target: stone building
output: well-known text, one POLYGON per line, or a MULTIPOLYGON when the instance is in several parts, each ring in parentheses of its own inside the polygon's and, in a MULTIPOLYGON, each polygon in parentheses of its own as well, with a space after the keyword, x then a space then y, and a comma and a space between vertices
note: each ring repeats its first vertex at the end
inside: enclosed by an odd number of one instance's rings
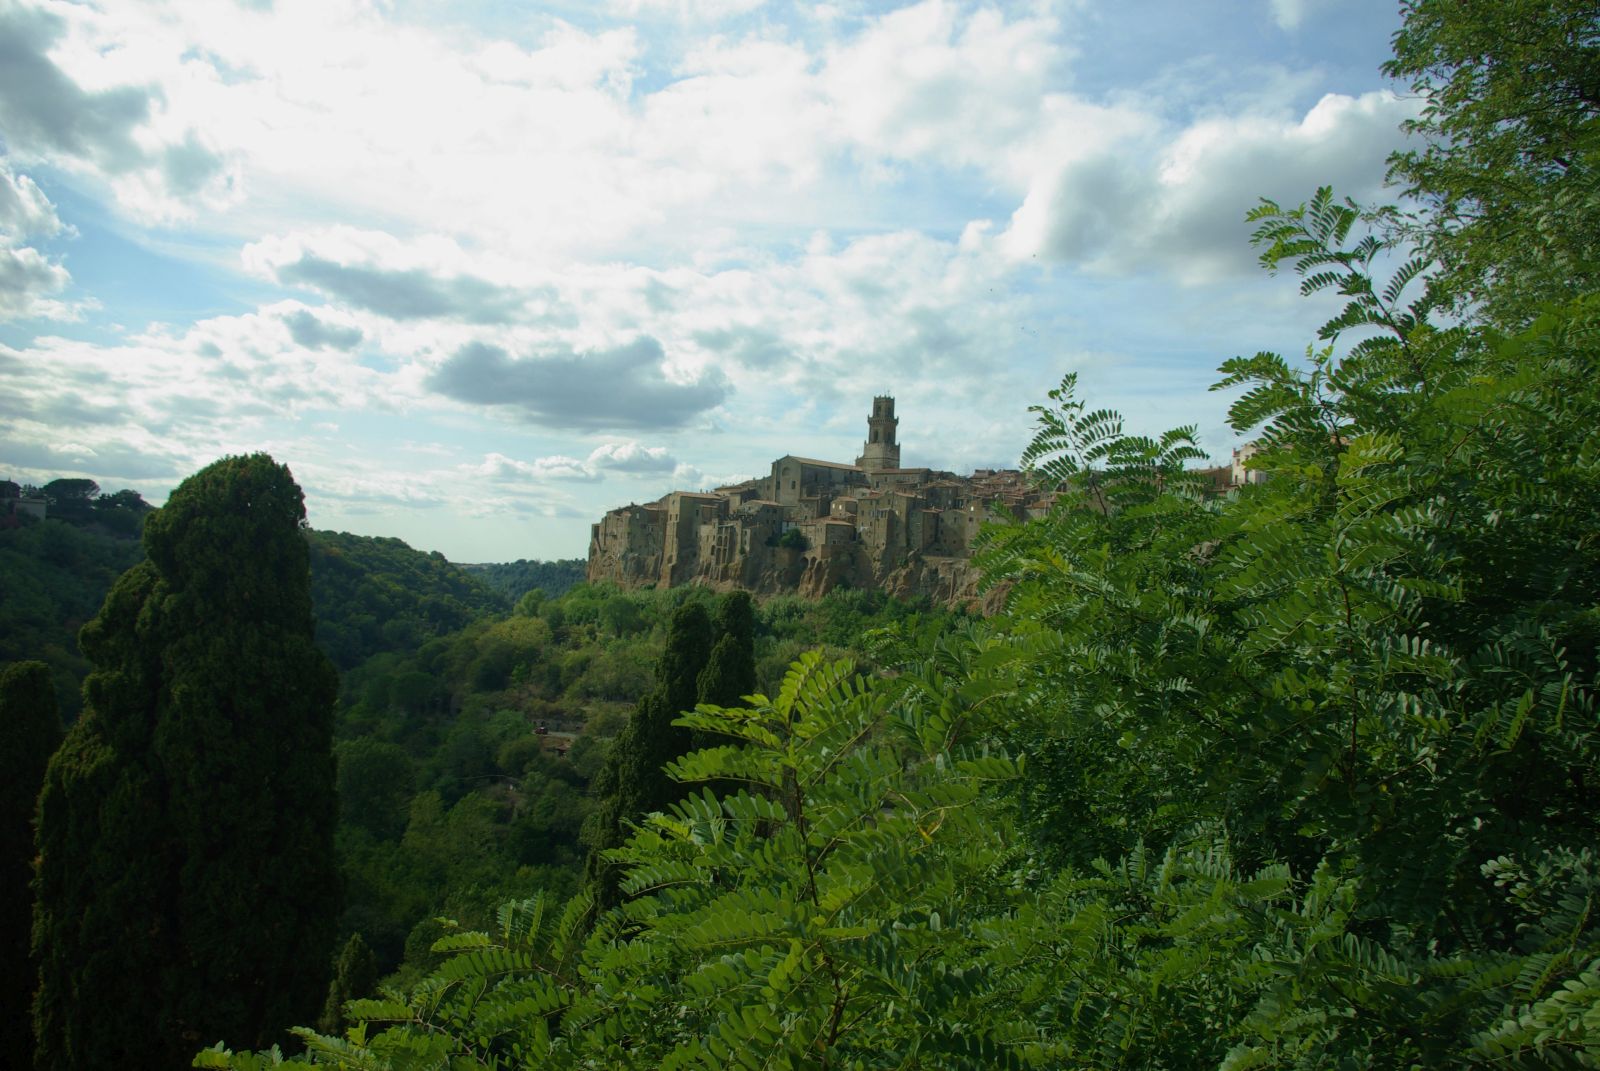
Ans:
POLYGON ((627 587, 670 586, 691 582, 770 593, 795 591, 816 597, 839 585, 883 589, 900 596, 923 594, 952 604, 975 598, 977 576, 968 561, 973 540, 982 522, 995 517, 1021 519, 1047 509, 1049 500, 1014 470, 980 470, 968 478, 927 468, 903 468, 893 397, 874 397, 861 453, 853 465, 786 454, 772 462, 768 476, 704 493, 671 492, 656 502, 613 509, 591 528, 588 579, 610 581, 627 587))
MULTIPOLYGON (((610 510, 592 527, 587 576, 631 588, 700 583, 719 588, 741 588, 762 594, 794 592, 816 597, 837 586, 883 589, 902 598, 920 594, 954 605, 976 601, 978 575, 969 560, 974 541, 984 521, 1036 519, 1049 511, 1056 494, 1038 490, 1019 471, 979 469, 967 477, 926 468, 902 468, 893 397, 874 397, 862 453, 853 465, 786 454, 772 462, 768 476, 700 493, 671 492, 655 502, 610 510)), ((1265 473, 1245 467, 1257 448, 1251 443, 1234 451, 1232 464, 1201 471, 1209 492, 1221 494, 1264 479, 1265 473)))

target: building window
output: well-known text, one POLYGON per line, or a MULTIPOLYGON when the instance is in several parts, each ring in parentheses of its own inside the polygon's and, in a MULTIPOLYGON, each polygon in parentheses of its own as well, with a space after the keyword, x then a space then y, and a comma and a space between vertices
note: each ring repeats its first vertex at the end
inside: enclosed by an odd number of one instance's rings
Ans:
POLYGON ((796 481, 792 480, 791 479, 790 484, 791 490, 795 489, 796 485, 796 481))

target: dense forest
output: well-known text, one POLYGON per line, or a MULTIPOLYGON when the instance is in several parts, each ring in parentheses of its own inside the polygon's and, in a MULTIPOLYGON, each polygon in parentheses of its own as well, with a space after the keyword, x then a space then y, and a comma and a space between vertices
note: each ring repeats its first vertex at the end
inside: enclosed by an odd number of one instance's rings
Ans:
POLYGON ((560 596, 585 579, 587 562, 583 559, 567 559, 552 561, 534 561, 521 559, 510 563, 463 564, 462 568, 513 604, 527 592, 537 589, 547 596, 560 596))
MULTIPOLYGON (((1201 478, 1195 428, 1138 436, 1079 396, 1071 375, 1035 407, 1024 467, 1058 499, 1047 517, 984 529, 977 561, 1005 608, 983 620, 848 591, 814 602, 706 590, 502 589, 395 541, 303 533, 301 496, 287 471, 262 455, 224 460, 194 476, 143 523, 143 558, 124 566, 79 543, 32 601, 69 622, 125 567, 81 632, 84 707, 45 767, 58 725, 50 679, 73 662, 26 663, 0 677, 0 710, 19 741, 3 844, 21 852, 15 785, 42 778, 34 862, 6 857, 6 939, 16 944, 31 865, 36 993, 7 995, 12 1053, 31 1021, 38 1067, 399 1068, 1600 1067, 1600 437, 1600 17, 1591 4, 1407 1, 1388 70, 1422 98, 1413 150, 1390 159, 1397 205, 1356 205, 1323 188, 1297 206, 1263 203, 1250 215, 1263 266, 1338 304, 1300 361, 1265 352, 1222 361, 1217 382, 1263 479, 1220 497, 1201 478)), ((40 525, 0 534, 39 559, 83 533, 40 525)), ((49 612, 27 611, 38 654, 67 649, 49 612)))
MULTIPOLYGON (((432 956, 440 915, 481 924, 504 899, 531 885, 575 892, 587 854, 578 835, 593 806, 588 787, 635 701, 649 689, 675 608, 715 598, 702 588, 631 593, 574 579, 582 562, 521 562, 466 570, 395 540, 304 529, 316 643, 341 674, 334 729, 339 815, 336 845, 344 891, 339 940, 359 939, 368 952, 374 977, 412 978, 432 956), (499 593, 482 583, 486 573, 499 579, 499 593)), ((104 600, 118 574, 144 558, 141 545, 73 518, 24 523, 0 533, 0 555, 29 585, 0 605, 0 629, 13 659, 38 651, 60 681, 56 692, 77 698, 89 662, 77 653, 76 632, 104 600)), ((874 629, 914 638, 942 633, 952 614, 862 591, 841 591, 819 602, 784 597, 761 604, 753 619, 753 664, 774 685, 790 661, 820 641, 841 655, 874 629)), ((60 704, 70 722, 79 703, 60 704)))

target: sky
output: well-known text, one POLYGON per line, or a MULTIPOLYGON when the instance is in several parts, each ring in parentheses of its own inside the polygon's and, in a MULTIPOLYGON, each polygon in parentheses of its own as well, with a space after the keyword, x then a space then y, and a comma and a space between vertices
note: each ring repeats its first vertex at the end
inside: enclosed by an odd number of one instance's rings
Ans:
POLYGON ((749 0, 0 0, 0 477, 30 483, 80 476, 160 502, 184 477, 221 456, 266 450, 294 471, 313 527, 395 537, 462 562, 583 557, 591 524, 609 508, 761 475, 784 453, 851 462, 860 451, 873 395, 895 396, 904 465, 954 470, 1015 466, 1034 425, 1029 411, 1071 371, 1090 406, 1118 409, 1138 434, 1191 424, 1218 462, 1242 441, 1226 423, 1229 395, 1208 391, 1224 359, 1265 350, 1301 357, 1330 308, 1257 266, 1244 216, 1262 197, 1296 205, 1324 184, 1368 204, 1394 199, 1383 173, 1419 103, 1379 72, 1399 20, 1394 0, 1171 0, 776 4, 749 0))

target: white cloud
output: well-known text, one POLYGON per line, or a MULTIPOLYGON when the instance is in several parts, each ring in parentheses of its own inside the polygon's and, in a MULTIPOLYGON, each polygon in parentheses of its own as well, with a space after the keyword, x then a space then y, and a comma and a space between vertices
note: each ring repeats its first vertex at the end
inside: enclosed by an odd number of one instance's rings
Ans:
POLYGON ((153 48, 143 38, 122 36, 128 25, 108 11, 98 11, 82 4, 13 3, 0 10, 0 125, 10 151, 28 161, 43 161, 105 182, 128 213, 147 223, 191 218, 199 208, 216 210, 238 197, 238 163, 214 143, 203 119, 183 107, 189 85, 216 72, 153 48))
POLYGON ((0 157, 0 321, 36 318, 73 321, 81 316, 85 305, 60 302, 52 298, 70 285, 70 274, 57 259, 47 256, 29 243, 34 240, 49 239, 68 231, 58 218, 55 207, 29 177, 11 170, 4 159, 0 157))
POLYGON ((1017 259, 1039 256, 1081 264, 1099 272, 1123 273, 1160 268, 1191 284, 1250 271, 1252 261, 1244 215, 1264 197, 1291 204, 1308 199, 1320 185, 1332 185, 1338 194, 1368 200, 1382 199, 1386 156, 1400 144, 1399 123, 1415 114, 1417 103, 1383 90, 1355 97, 1329 93, 1299 119, 1261 114, 1199 120, 1142 157, 1106 153, 1069 163, 1037 178, 1001 240, 1017 259))
MULTIPOLYGON (((467 320, 516 318, 511 295, 473 290, 476 278, 520 285, 514 265, 546 275, 576 259, 604 259, 625 248, 629 259, 658 264, 736 256, 742 224, 807 230, 892 211, 905 169, 946 169, 979 177, 1016 204, 1013 246, 1060 257, 1089 256, 1125 229, 1130 202, 1141 198, 1173 227, 1191 219, 1151 177, 1183 131, 1167 130, 1162 101, 1068 93, 1074 49, 1048 4, 1012 10, 932 0, 866 17, 816 39, 765 20, 736 37, 709 36, 680 54, 657 58, 633 27, 591 32, 548 18, 533 47, 400 23, 364 2, 283 0, 268 14, 215 3, 72 9, 46 61, 67 95, 78 94, 83 136, 39 149, 66 160, 98 160, 131 210, 154 216, 175 199, 254 239, 269 227, 303 242, 298 266, 289 249, 253 241, 246 259, 277 281, 353 297, 360 288, 390 311, 472 305, 467 320), (379 270, 428 274, 445 287, 424 295, 405 277, 370 275, 379 270), (390 219, 392 234, 326 223, 329 219, 390 219), (396 248, 427 254, 399 264, 396 248)), ((639 0, 642 8, 725 15, 676 0, 639 0)), ((1256 160, 1270 170, 1295 161, 1288 152, 1256 160)))
POLYGON ((1047 92, 1054 66, 1062 59, 1055 21, 1045 16, 1009 20, 997 9, 984 7, 969 13, 945 0, 925 1, 884 15, 855 38, 831 51, 821 77, 836 124, 854 140, 856 150, 867 157, 934 158, 958 165, 991 168, 1018 144, 1037 137, 1044 109, 1053 95, 1047 92))
POLYGON ((472 470, 475 474, 498 481, 510 482, 560 480, 591 482, 599 479, 599 475, 580 459, 559 455, 538 458, 531 462, 524 462, 493 452, 486 455, 483 462, 472 470))
POLYGON ((485 455, 483 462, 472 469, 474 474, 498 481, 514 482, 558 480, 580 482, 597 482, 610 472, 628 475, 652 475, 672 471, 677 464, 664 447, 645 447, 634 441, 603 443, 592 450, 585 460, 559 454, 539 457, 529 463, 495 452, 485 455))
POLYGON ((1274 21, 1281 30, 1292 31, 1298 28, 1312 12, 1327 5, 1330 0, 1269 0, 1270 9, 1274 21))
POLYGON ((308 349, 294 343, 284 316, 299 307, 288 302, 243 316, 211 318, 182 331, 158 327, 111 346, 55 337, 38 338, 25 349, 0 348, 0 423, 9 424, 17 435, 46 443, 68 436, 104 457, 141 454, 158 461, 157 468, 205 462, 222 453, 251 450, 277 424, 314 413, 358 411, 396 402, 400 385, 391 378, 379 389, 380 374, 361 365, 351 353, 335 348, 308 349))
POLYGON ((603 469, 632 474, 650 474, 673 470, 677 463, 664 447, 645 447, 634 441, 603 443, 590 453, 587 464, 590 469, 603 469))
POLYGON ((687 22, 712 22, 751 13, 764 6, 765 0, 609 0, 608 7, 612 13, 632 18, 667 15, 687 22))
POLYGON ((13 172, 0 158, 0 241, 11 243, 30 238, 50 238, 62 233, 64 228, 53 205, 29 176, 13 172))

